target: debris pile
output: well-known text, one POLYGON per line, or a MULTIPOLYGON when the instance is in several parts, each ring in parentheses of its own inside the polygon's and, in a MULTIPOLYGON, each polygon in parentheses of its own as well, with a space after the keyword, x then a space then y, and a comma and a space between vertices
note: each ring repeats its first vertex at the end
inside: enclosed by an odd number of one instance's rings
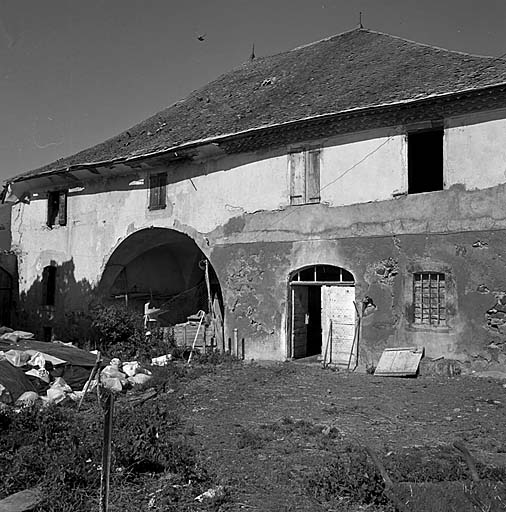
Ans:
POLYGON ((113 358, 107 366, 102 371, 100 375, 100 381, 103 386, 111 390, 111 391, 120 392, 131 386, 137 386, 145 384, 152 378, 149 370, 142 368, 140 364, 136 361, 122 363, 118 358, 113 358))
POLYGON ((102 364, 99 357, 94 353, 82 350, 70 344, 59 342, 43 342, 35 340, 32 333, 21 331, 5 331, 6 328, 0 327, 0 358, 0 403, 8 405, 21 406, 31 405, 40 400, 44 403, 59 403, 69 399, 79 402, 85 393, 93 389, 98 383, 111 390, 120 392, 128 388, 144 384, 151 379, 151 372, 145 369, 136 361, 121 363, 120 359, 113 359, 100 371, 102 364))

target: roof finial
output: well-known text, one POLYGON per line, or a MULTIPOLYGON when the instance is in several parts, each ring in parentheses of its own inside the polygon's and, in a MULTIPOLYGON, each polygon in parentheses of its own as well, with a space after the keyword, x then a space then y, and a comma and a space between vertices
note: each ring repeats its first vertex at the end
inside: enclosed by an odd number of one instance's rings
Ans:
POLYGON ((360 10, 359 15, 359 29, 360 29, 364 28, 362 22, 362 13, 360 10))
POLYGON ((253 42, 252 49, 250 56, 250 60, 254 60, 256 56, 255 55, 255 45, 253 42))

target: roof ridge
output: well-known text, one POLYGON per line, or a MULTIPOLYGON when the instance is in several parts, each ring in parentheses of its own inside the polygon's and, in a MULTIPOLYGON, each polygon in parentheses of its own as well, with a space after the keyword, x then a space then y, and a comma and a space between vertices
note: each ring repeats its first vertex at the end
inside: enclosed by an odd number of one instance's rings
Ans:
POLYGON ((298 50, 312 46, 320 43, 326 41, 348 34, 355 31, 362 31, 369 32, 371 31, 362 27, 354 27, 354 28, 329 36, 320 39, 312 42, 301 45, 286 51, 287 52, 279 52, 282 53, 286 53, 298 50))
POLYGON ((373 33, 385 36, 414 44, 418 46, 421 46, 441 51, 446 52, 462 55, 470 57, 474 57, 486 59, 496 59, 496 56, 474 54, 467 52, 445 48, 440 46, 424 43, 410 39, 400 36, 376 30, 366 29, 361 29, 373 33))

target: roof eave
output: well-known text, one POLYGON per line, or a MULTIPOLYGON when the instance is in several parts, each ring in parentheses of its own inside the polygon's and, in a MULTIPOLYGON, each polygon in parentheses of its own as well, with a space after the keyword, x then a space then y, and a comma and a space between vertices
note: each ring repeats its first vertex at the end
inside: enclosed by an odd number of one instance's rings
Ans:
POLYGON ((23 174, 5 181, 4 186, 43 177, 61 174, 83 169, 110 167, 121 164, 128 166, 137 162, 148 159, 153 159, 172 154, 175 160, 179 159, 178 153, 184 153, 189 150, 195 149, 201 146, 215 144, 213 145, 269 130, 295 126, 311 122, 345 116, 363 115, 389 108, 416 105, 438 99, 449 99, 463 95, 506 87, 506 81, 491 85, 468 88, 441 94, 436 93, 418 98, 359 107, 302 118, 281 123, 268 124, 240 131, 191 141, 167 148, 125 157, 120 157, 112 159, 78 164, 45 171, 35 174, 23 174))

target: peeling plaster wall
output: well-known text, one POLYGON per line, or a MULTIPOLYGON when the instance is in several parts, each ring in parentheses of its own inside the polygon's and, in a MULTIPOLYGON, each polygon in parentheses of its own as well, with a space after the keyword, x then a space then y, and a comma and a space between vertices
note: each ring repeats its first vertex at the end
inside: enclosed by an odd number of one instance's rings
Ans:
POLYGON ((288 352, 288 274, 299 267, 316 263, 344 267, 355 275, 357 299, 369 294, 378 308, 364 319, 360 364, 374 363, 385 346, 413 344, 426 346, 428 355, 467 358, 476 362, 502 361, 506 287, 502 254, 506 254, 506 192, 504 163, 506 158, 502 135, 506 127, 500 111, 478 116, 447 120, 444 142, 446 190, 422 194, 396 196, 407 191, 406 146, 403 130, 388 128, 310 143, 323 147, 321 171, 322 203, 289 207, 289 172, 286 150, 251 153, 168 167, 167 209, 149 211, 146 171, 85 184, 85 189, 68 195, 68 226, 49 228, 45 225, 47 202, 42 198, 14 206, 12 217, 13 247, 18 256, 21 292, 39 294, 41 270, 52 262, 66 267, 72 288, 58 308, 78 308, 83 294, 92 293, 113 250, 133 232, 153 226, 174 229, 188 234, 210 259, 220 281, 225 302, 226 336, 231 338, 234 327, 246 341, 246 357, 284 359, 288 352), (445 272, 449 277, 451 317, 443 330, 424 330, 411 326, 412 288, 409 275, 417 269, 445 272), (486 359, 491 349, 495 360, 486 359))

